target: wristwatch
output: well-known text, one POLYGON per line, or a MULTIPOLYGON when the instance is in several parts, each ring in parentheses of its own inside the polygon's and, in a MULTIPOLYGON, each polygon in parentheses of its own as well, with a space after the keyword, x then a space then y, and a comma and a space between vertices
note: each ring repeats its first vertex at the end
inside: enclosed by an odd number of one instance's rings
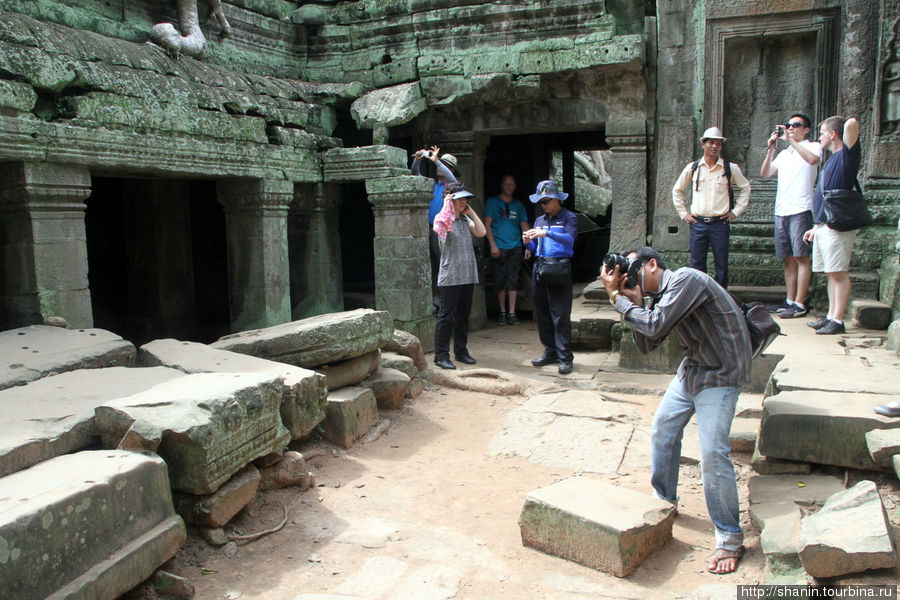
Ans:
POLYGON ((618 290, 614 290, 610 296, 609 295, 610 304, 615 305, 617 297, 622 293, 618 290))

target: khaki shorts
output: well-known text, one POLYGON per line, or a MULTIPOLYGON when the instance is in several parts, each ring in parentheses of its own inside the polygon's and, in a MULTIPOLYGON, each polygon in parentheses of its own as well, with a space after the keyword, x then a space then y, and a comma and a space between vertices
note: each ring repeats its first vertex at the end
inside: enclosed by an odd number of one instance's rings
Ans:
POLYGON ((817 272, 823 272, 828 273, 849 271, 853 248, 858 230, 842 232, 833 230, 822 223, 814 226, 812 261, 812 271, 817 272))

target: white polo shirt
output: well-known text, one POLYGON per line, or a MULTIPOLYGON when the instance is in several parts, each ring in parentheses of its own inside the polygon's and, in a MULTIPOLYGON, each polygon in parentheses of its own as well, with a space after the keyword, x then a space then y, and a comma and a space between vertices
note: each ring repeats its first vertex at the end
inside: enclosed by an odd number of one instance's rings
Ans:
MULTIPOLYGON (((793 147, 788 147, 777 155, 771 164, 777 171, 777 188, 774 215, 779 216, 787 216, 813 210, 813 195, 817 174, 817 165, 809 165, 793 147)), ((798 143, 817 156, 821 157, 821 148, 819 143, 804 140, 798 143)))

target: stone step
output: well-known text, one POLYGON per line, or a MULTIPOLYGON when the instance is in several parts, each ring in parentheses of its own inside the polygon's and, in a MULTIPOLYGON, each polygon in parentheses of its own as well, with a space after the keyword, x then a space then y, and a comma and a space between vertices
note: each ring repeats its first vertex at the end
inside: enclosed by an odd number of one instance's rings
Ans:
POLYGON ((523 545, 620 577, 628 576, 652 553, 671 539, 676 510, 674 505, 651 496, 585 477, 573 477, 533 491, 528 494, 519 520, 520 530, 523 545))
POLYGON ((868 298, 855 298, 850 301, 849 313, 852 319, 862 328, 880 330, 886 330, 890 324, 892 319, 892 311, 890 306, 882 302, 868 298))

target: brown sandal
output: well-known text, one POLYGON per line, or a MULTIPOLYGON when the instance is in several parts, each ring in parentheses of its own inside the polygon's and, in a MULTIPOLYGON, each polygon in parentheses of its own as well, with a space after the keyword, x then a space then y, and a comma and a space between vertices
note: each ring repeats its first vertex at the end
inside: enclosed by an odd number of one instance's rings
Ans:
POLYGON ((746 549, 742 546, 737 550, 729 550, 722 548, 718 548, 710 558, 706 569, 711 573, 720 575, 729 574, 735 572, 746 549), (734 560, 734 567, 729 570, 723 570, 720 566, 720 562, 734 560))

